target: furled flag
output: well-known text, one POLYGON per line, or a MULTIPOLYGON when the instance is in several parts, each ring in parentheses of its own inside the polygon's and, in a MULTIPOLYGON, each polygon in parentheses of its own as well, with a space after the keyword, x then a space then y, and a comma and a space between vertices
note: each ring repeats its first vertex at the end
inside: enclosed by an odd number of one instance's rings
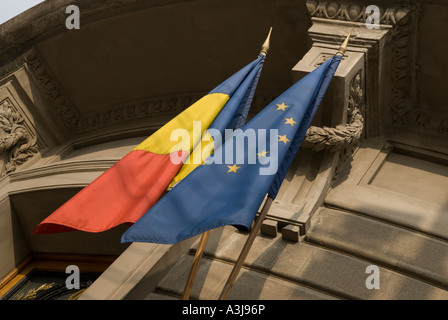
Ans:
POLYGON ((170 244, 178 242, 206 231, 226 225, 232 225, 240 229, 248 229, 266 195, 275 196, 294 156, 299 148, 309 126, 341 59, 341 55, 335 55, 292 86, 267 106, 245 125, 211 154, 204 165, 199 167, 179 183, 167 194, 163 197, 131 227, 122 236, 122 242, 148 242, 170 244), (251 141, 255 137, 257 142, 251 141))
MULTIPOLYGON (((115 164, 45 219, 33 230, 33 234, 44 234, 79 230, 87 232, 102 232, 123 223, 133 224, 159 200, 168 187, 182 180, 195 166, 194 160, 200 164, 202 158, 189 160, 191 169, 179 171, 185 162, 190 159, 190 153, 202 147, 202 136, 211 128, 223 133, 225 129, 236 128, 244 123, 246 118, 266 55, 261 52, 258 58, 240 70, 150 136, 115 164), (171 135, 176 132, 180 133, 181 142, 171 140, 171 135)), ((208 148, 208 156, 214 148, 208 148)))

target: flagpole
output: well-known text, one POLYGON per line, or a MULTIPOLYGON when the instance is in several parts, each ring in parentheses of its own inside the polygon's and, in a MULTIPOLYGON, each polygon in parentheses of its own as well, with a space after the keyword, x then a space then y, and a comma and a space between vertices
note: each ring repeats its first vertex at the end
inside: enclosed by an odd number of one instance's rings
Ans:
POLYGON ((190 295, 199 266, 200 260, 202 259, 203 253, 209 237, 210 231, 205 231, 207 232, 202 233, 200 242, 196 251, 194 259, 192 265, 183 293, 182 298, 182 300, 188 300, 190 295))
MULTIPOLYGON (((197 249, 195 255, 189 275, 186 282, 182 296, 182 300, 188 300, 194 283, 199 266, 201 260, 209 237, 210 231, 205 231, 207 232, 202 233, 200 241, 197 249)), ((271 26, 267 37, 261 48, 260 54, 262 54, 266 56, 268 51, 269 51, 270 37, 272 30, 271 26)))
MULTIPOLYGON (((254 226, 249 235, 243 248, 225 285, 219 297, 219 300, 223 300, 226 299, 239 273, 255 239, 260 230, 262 224, 265 219, 273 201, 273 199, 268 196, 261 212, 254 226)), ((336 54, 343 56, 347 50, 348 44, 353 28, 352 28, 349 33, 345 40, 341 45, 338 50, 336 54)))
POLYGON ((218 299, 222 300, 226 299, 239 273, 255 239, 268 212, 273 202, 272 198, 268 196, 262 210, 253 227, 240 254, 230 275, 218 299))

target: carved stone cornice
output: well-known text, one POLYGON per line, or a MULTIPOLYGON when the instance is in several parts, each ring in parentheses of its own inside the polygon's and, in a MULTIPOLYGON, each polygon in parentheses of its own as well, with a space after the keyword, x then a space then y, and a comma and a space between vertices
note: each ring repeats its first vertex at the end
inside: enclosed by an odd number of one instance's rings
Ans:
POLYGON ((405 127, 410 127, 418 131, 429 133, 434 133, 439 135, 448 136, 448 118, 446 113, 437 113, 433 111, 426 110, 418 108, 410 108, 409 110, 405 110, 405 112, 399 113, 395 113, 395 116, 399 115, 399 118, 393 118, 397 125, 405 127))
MULTIPOLYGON (((208 92, 200 92, 184 94, 173 94, 148 98, 124 103, 116 106, 112 106, 108 109, 104 111, 96 112, 86 115, 81 115, 59 85, 57 80, 52 74, 49 68, 36 50, 30 50, 24 55, 24 59, 32 76, 36 81, 40 88, 52 104, 61 121, 71 134, 83 133, 95 129, 118 124, 129 121, 144 119, 160 116, 175 116, 190 106, 208 92)), ((278 95, 278 92, 270 92, 259 92, 254 96, 251 110, 251 114, 258 112, 278 95)))
POLYGON ((29 50, 24 59, 33 77, 40 88, 52 104, 59 118, 66 128, 73 134, 101 127, 135 119, 139 119, 160 114, 176 114, 186 108, 194 102, 196 98, 200 97, 193 94, 185 95, 156 97, 144 100, 132 102, 113 107, 108 110, 83 116, 78 111, 64 92, 51 72, 49 68, 36 50, 29 50))
POLYGON ((36 50, 31 50, 26 53, 25 61, 32 75, 41 89, 53 104, 64 125, 69 129, 74 129, 80 123, 80 116, 76 109, 63 91, 45 63, 36 50))
POLYGON ((349 45, 349 51, 356 52, 364 52, 365 56, 366 80, 366 118, 365 129, 368 137, 378 136, 384 133, 388 125, 398 123, 406 118, 405 114, 415 106, 416 97, 414 96, 415 78, 415 62, 414 49, 415 37, 415 24, 418 6, 406 4, 401 5, 390 4, 385 2, 375 3, 379 10, 380 24, 378 29, 367 28, 366 21, 371 14, 366 10, 370 3, 361 4, 353 1, 336 2, 332 1, 312 1, 308 0, 306 4, 313 23, 309 31, 314 46, 333 47, 340 41, 340 34, 353 27, 353 35, 349 45))
MULTIPOLYGON (((109 109, 109 110, 91 114, 80 119, 77 124, 73 129, 77 132, 83 132, 128 121, 150 118, 158 116, 175 116, 190 106, 207 93, 201 91, 200 93, 176 94, 154 97, 133 102, 129 102, 109 109)), ((265 93, 254 95, 252 106, 249 113, 253 114, 256 113, 273 100, 277 94, 265 93)))
POLYGON ((393 53, 392 57, 391 72, 392 77, 391 86, 390 121, 391 125, 406 128, 411 128, 421 132, 440 135, 448 136, 448 118, 446 114, 424 109, 418 107, 418 98, 416 95, 417 90, 416 87, 417 83, 415 78, 416 54, 415 48, 416 36, 415 23, 419 14, 417 7, 406 19, 401 20, 398 27, 391 30, 391 39, 388 45, 390 45, 393 53))
MULTIPOLYGON (((69 161, 52 163, 34 168, 32 168, 14 173, 10 175, 10 181, 12 182, 25 181, 55 175, 73 173, 90 172, 94 172, 105 171, 115 164, 119 159, 103 159, 99 160, 91 160, 69 161)), ((70 187, 84 187, 84 184, 75 184, 70 187)), ((64 187, 68 187, 65 184, 64 187)))
POLYGON ((176 115, 188 107, 200 98, 201 94, 190 94, 186 95, 174 95, 155 97, 128 103, 113 107, 108 110, 91 114, 81 118, 77 124, 73 129, 77 132, 84 132, 93 129, 115 124, 122 122, 162 115, 176 115))
MULTIPOLYGON (((306 5, 309 13, 311 17, 344 21, 365 23, 371 14, 366 11, 368 6, 357 3, 340 2, 332 1, 313 1, 307 0, 306 5)), ((395 25, 410 12, 410 8, 393 6, 389 5, 372 3, 378 6, 380 11, 379 13, 380 21, 379 23, 383 25, 395 25)))
MULTIPOLYGON (((370 57, 374 59, 391 60, 386 74, 391 76, 388 82, 378 80, 377 92, 383 91, 387 99, 378 102, 374 109, 383 110, 382 120, 378 120, 378 126, 382 123, 392 126, 397 126, 414 129, 418 131, 444 135, 448 135, 448 117, 444 114, 431 111, 418 107, 418 99, 416 95, 415 62, 416 23, 420 9, 418 2, 414 4, 395 5, 384 2, 380 3, 372 3, 380 8, 380 27, 390 30, 383 45, 387 51, 379 52, 382 47, 373 47, 364 39, 360 39, 369 31, 363 26, 370 14, 365 11, 368 5, 347 1, 342 2, 330 1, 314 1, 308 0, 306 3, 307 9, 314 23, 323 21, 327 25, 333 23, 337 26, 341 23, 348 23, 355 26, 355 36, 351 41, 352 49, 357 49, 361 47, 369 47, 370 57), (361 27, 365 30, 358 31, 356 27, 361 27)), ((324 34, 319 34, 320 29, 316 28, 310 30, 310 35, 317 46, 321 42, 328 44, 340 40, 338 34, 331 37, 324 34)), ((373 95, 369 91, 367 100, 373 95)), ((383 130, 372 130, 379 134, 383 130)), ((371 124, 367 131, 372 132, 371 124)), ((372 107, 370 102, 368 107, 372 107)))

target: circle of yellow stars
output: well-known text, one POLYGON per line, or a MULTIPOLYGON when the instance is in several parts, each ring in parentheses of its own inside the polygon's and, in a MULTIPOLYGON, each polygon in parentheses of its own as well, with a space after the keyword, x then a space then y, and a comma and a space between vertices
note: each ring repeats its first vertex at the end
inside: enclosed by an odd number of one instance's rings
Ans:
MULTIPOLYGON (((283 102, 280 104, 276 104, 277 108, 276 111, 287 111, 285 110, 291 106, 287 105, 283 102)), ((241 168, 235 164, 231 166, 228 165, 226 166, 230 169, 226 172, 228 173, 237 173, 237 170, 241 168)), ((284 118, 285 122, 284 124, 293 126, 298 123, 291 117, 292 118, 284 118)), ((278 135, 279 142, 282 142, 286 144, 291 141, 287 138, 286 134, 284 135, 278 135)), ((264 157, 270 152, 265 150, 257 154, 257 158, 264 157)))

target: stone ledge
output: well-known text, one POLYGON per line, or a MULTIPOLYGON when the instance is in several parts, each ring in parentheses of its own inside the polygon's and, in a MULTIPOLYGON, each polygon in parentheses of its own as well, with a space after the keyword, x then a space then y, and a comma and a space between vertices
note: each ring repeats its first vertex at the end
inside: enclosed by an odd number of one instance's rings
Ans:
POLYGON ((404 273, 436 285, 448 288, 448 242, 442 241, 387 223, 355 214, 332 209, 323 208, 315 215, 313 227, 306 237, 306 241, 343 252, 379 263, 399 272, 404 273))
MULTIPOLYGON (((291 243, 280 238, 270 239, 263 237, 257 237, 244 265, 245 268, 308 287, 327 294, 344 299, 367 299, 372 300, 383 299, 387 300, 418 299, 448 299, 448 291, 406 275, 402 274, 382 265, 378 265, 380 273, 380 290, 367 290, 365 283, 368 276, 365 269, 376 262, 365 259, 361 259, 317 246, 304 243, 291 243)), ((211 233, 204 257, 215 259, 225 262, 230 274, 230 267, 236 260, 247 236, 236 231, 231 227, 225 227, 211 233)), ((214 286, 216 282, 221 289, 226 279, 226 274, 213 273, 215 283, 207 279, 202 286, 214 286)), ((174 276, 171 270, 166 277, 174 276)), ((206 273, 203 269, 199 274, 206 273)), ((237 279, 235 287, 239 280, 237 279)))
MULTIPOLYGON (((233 300, 334 300, 335 298, 320 292, 293 282, 255 271, 243 268, 230 292, 228 299, 233 300)), ((191 299, 217 299, 232 269, 232 265, 217 260, 203 259, 199 268, 198 275, 192 289, 191 299)), ((185 255, 179 262, 160 282, 156 289, 156 293, 167 293, 170 295, 181 296, 185 284, 193 261, 193 257, 189 255, 185 255)))
POLYGON ((445 208, 437 206, 428 202, 421 200, 395 192, 368 185, 341 185, 329 191, 325 201, 327 205, 352 211, 365 214, 372 217, 393 223, 444 239, 448 239, 448 217, 442 214, 445 210, 445 208))

